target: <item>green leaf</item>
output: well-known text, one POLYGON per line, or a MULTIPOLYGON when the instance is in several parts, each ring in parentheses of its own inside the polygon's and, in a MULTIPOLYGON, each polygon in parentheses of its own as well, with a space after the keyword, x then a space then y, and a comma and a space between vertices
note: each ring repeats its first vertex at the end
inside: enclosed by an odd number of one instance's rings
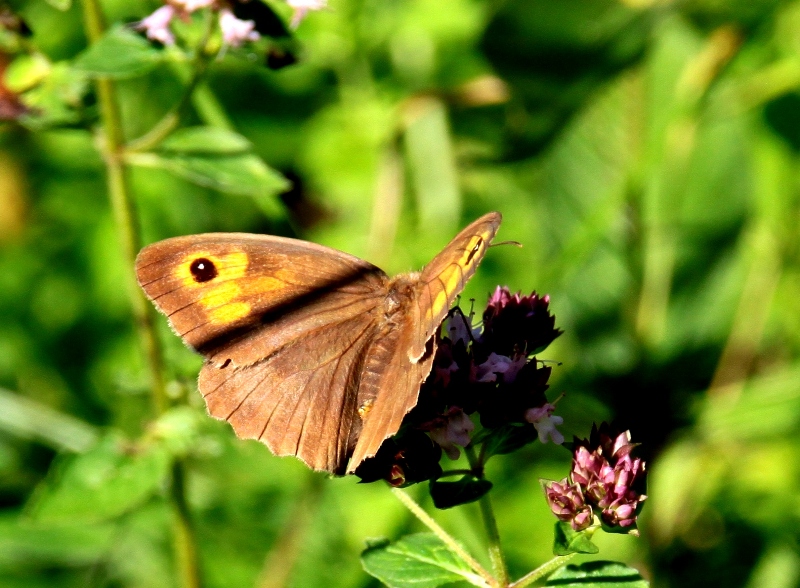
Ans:
POLYGON ((50 72, 51 68, 51 63, 43 54, 38 53, 18 55, 9 65, 3 75, 3 80, 7 88, 13 92, 20 93, 28 90, 34 87, 46 79, 50 72))
POLYGON ((452 482, 432 480, 429 485, 429 491, 434 503, 435 507, 439 509, 445 509, 464 504, 476 501, 491 490, 492 486, 491 482, 487 480, 477 478, 471 475, 467 474, 458 481, 452 482))
POLYGON ((238 154, 250 152, 253 145, 243 136, 234 132, 216 127, 200 126, 180 129, 174 132, 162 142, 159 148, 160 152, 204 155, 227 154, 238 154))
POLYGON ((280 174, 265 164, 262 159, 251 153, 229 154, 194 154, 168 153, 158 154, 147 153, 143 154, 130 154, 127 159, 131 164, 149 167, 158 167, 169 171, 194 183, 228 193, 257 197, 272 196, 281 192, 289 187, 288 181, 280 174))
POLYGON ((557 586, 561 588, 648 588, 649 583, 643 579, 638 571, 621 563, 604 561, 592 561, 577 565, 566 565, 555 572, 547 579, 546 586, 557 586))
POLYGON ((201 417, 199 412, 187 406, 178 406, 163 413, 153 425, 151 430, 158 442, 168 451, 170 455, 183 457, 187 455, 193 447, 197 445, 201 423, 201 417))
POLYGON ((560 521, 555 524, 554 543, 553 551, 555 555, 562 556, 574 553, 594 554, 599 552, 599 548, 591 541, 591 536, 597 527, 591 527, 583 531, 574 531, 568 523, 560 521))
POLYGON ((160 489, 167 476, 171 461, 169 453, 160 443, 133 444, 116 433, 111 433, 102 438, 94 448, 83 454, 75 456, 61 456, 43 483, 37 490, 28 506, 29 513, 37 522, 94 522, 106 520, 120 515, 141 504, 160 489))
POLYGON ((66 11, 70 9, 72 5, 72 0, 46 0, 48 4, 57 9, 61 11, 66 11))
POLYGON ((48 74, 35 86, 23 94, 23 101, 33 112, 22 119, 24 125, 35 130, 48 127, 77 124, 81 119, 83 106, 82 100, 88 89, 88 78, 84 73, 74 69, 66 62, 59 62, 52 65, 48 74))
POLYGON ((468 564, 463 560, 432 533, 421 533, 406 536, 393 543, 380 543, 370 546, 362 554, 361 559, 364 570, 391 588, 434 588, 443 584, 459 581, 466 581, 475 586, 486 587, 486 582, 470 568, 468 564))
POLYGON ((533 425, 518 425, 508 424, 489 431, 489 433, 483 440, 485 447, 485 454, 487 458, 493 455, 506 454, 511 453, 536 440, 538 436, 538 433, 533 425))
POLYGON ((154 48, 151 44, 128 28, 120 25, 110 29, 98 40, 77 56, 73 67, 91 76, 117 79, 137 76, 145 73, 157 65, 162 58, 162 52, 154 48))
MULTIPOLYGON (((119 535, 119 530, 114 524, 98 525, 38 525, 19 517, 17 512, 6 512, 0 514, 0 568, 5 572, 10 569, 19 569, 21 562, 51 569, 57 566, 74 567, 96 565, 108 557, 108 553, 119 535)), ((6 588, 7 584, 0 582, 2 586, 6 588)))

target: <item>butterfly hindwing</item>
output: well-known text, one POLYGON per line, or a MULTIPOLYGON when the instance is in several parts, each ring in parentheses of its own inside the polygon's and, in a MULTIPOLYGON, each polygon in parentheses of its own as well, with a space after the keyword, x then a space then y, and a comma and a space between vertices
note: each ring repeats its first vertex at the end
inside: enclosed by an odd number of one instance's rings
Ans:
MULTIPOLYGON (((435 334, 453 302, 477 268, 500 225, 501 215, 495 212, 483 216, 464 229, 428 264, 414 281, 410 281, 408 275, 395 277, 389 285, 390 293, 395 285, 410 285, 410 295, 401 302, 404 307, 396 326, 396 344, 392 344, 390 352, 383 358, 379 381, 375 383, 375 401, 365 421, 348 469, 353 472, 362 460, 374 455, 384 440, 397 432, 404 416, 416 405, 421 385, 431 371, 436 342, 435 334)), ((364 385, 372 383, 368 379, 364 385)))
POLYGON ((238 368, 208 362, 202 369, 198 384, 211 415, 229 422, 239 437, 262 440, 276 455, 296 455, 312 468, 341 474, 354 444, 351 440, 360 429, 360 419, 358 415, 358 394, 364 365, 376 331, 375 317, 368 314, 355 314, 319 327, 289 341, 273 354, 254 364, 238 368))

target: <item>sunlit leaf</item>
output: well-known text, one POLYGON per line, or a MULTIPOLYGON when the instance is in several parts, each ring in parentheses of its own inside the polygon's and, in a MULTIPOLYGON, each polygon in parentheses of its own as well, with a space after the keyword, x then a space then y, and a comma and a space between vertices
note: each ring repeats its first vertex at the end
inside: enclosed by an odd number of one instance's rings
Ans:
POLYGON ((72 0, 46 0, 48 4, 61 11, 66 11, 70 9, 72 5, 72 0))
POLYGON ((560 521, 555 524, 553 554, 560 556, 568 555, 574 553, 594 554, 599 552, 599 548, 591 541, 590 531, 574 531, 568 523, 560 521))
POLYGON ((88 89, 88 80, 85 73, 69 66, 67 62, 60 62, 52 65, 48 74, 36 85, 22 95, 24 103, 33 111, 22 120, 24 125, 35 130, 49 127, 74 124, 81 120, 82 110, 82 101, 88 89))
POLYGON ((429 532, 406 536, 394 543, 380 543, 365 550, 361 555, 362 564, 367 572, 391 588, 434 588, 443 584, 459 581, 466 581, 476 586, 486 587, 485 581, 471 570, 467 563, 451 550, 437 537, 429 532))
POLYGON ((221 128, 205 126, 203 127, 191 127, 180 129, 174 132, 159 145, 159 151, 167 153, 176 153, 201 155, 226 154, 238 154, 247 152, 252 150, 252 145, 249 140, 237 133, 221 128))
POLYGON ((549 576, 546 586, 557 586, 561 588, 647 588, 650 584, 643 579, 638 571, 621 563, 604 561, 592 561, 577 565, 568 565, 561 568, 549 576))
POLYGON ((162 57, 162 53, 129 28, 122 26, 115 26, 107 31, 100 39, 91 45, 77 57, 74 63, 75 68, 91 76, 111 78, 126 78, 144 74, 158 64, 162 57))
POLYGON ((199 185, 215 189, 226 193, 259 197, 278 194, 290 185, 283 176, 271 168, 259 157, 251 153, 206 155, 198 154, 162 153, 164 154, 134 154, 129 156, 129 160, 132 164, 150 167, 160 167, 199 185))
POLYGON ((23 92, 33 87, 43 81, 47 76, 51 69, 51 63, 42 53, 35 53, 33 54, 24 54, 20 55, 13 60, 5 71, 3 79, 7 88, 14 92, 23 92))

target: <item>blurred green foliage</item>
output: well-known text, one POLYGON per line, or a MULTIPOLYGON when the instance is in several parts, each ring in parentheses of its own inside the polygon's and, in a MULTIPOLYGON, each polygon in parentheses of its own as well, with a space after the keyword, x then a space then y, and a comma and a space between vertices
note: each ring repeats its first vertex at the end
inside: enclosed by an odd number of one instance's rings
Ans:
MULTIPOLYGON (((598 534, 601 558, 627 561, 656 586, 790 587, 799 585, 800 410, 800 2, 773 0, 331 0, 330 9, 310 15, 296 33, 299 63, 276 72, 263 67, 261 53, 232 49, 211 65, 209 83, 198 91, 187 125, 225 127, 247 137, 243 153, 223 139, 213 144, 231 151, 230 174, 201 186, 191 182, 200 172, 175 155, 130 170, 144 241, 207 231, 252 231, 297 236, 363 256, 391 273, 421 267, 467 222, 492 209, 505 215, 499 237, 525 246, 492 248, 465 294, 479 309, 495 284, 550 294, 562 335, 545 353, 556 362, 552 386, 567 435, 587 436, 592 421, 615 418, 631 430, 650 466, 649 495, 641 524, 642 538, 598 534), (264 180, 253 187, 234 181, 244 165, 264 180), (293 190, 276 197, 283 184, 261 160, 293 180, 293 190)), ((309 473, 298 460, 276 458, 256 442, 235 440, 229 426, 206 418, 193 382, 200 363, 160 321, 171 394, 188 405, 153 422, 147 379, 124 286, 132 270, 122 260, 94 135, 98 109, 82 72, 93 70, 77 3, 34 0, 12 3, 31 28, 40 56, 13 64, 14 51, 4 47, 5 86, 22 90, 39 111, 25 126, 10 121, 0 126, 0 387, 0 587, 176 586, 165 481, 170 455, 186 459, 188 503, 198 538, 206 586, 377 586, 359 566, 365 539, 421 530, 384 487, 309 473)), ((488 475, 512 575, 518 577, 551 556, 553 522, 538 481, 566 476, 569 456, 563 449, 535 444, 520 452, 492 459, 488 475)), ((152 64, 118 81, 126 138, 141 137, 179 100, 186 70, 174 54, 133 42, 152 64)), ((435 514, 475 554, 485 553, 475 504, 435 514)), ((158 4, 112 0, 103 3, 111 23, 140 19, 158 4)), ((184 154, 192 133, 169 138, 184 154)))

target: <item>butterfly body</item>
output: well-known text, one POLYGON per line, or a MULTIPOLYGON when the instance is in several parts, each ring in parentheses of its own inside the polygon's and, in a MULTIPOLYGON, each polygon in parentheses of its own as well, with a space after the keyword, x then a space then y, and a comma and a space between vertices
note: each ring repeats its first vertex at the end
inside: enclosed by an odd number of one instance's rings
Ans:
POLYGON ((499 225, 501 215, 491 212, 465 228, 423 271, 388 277, 381 269, 351 255, 308 242, 279 237, 231 233, 217 233, 171 238, 143 248, 136 261, 137 279, 147 295, 168 318, 174 332, 206 359, 197 383, 212 416, 229 421, 239 437, 262 440, 276 455, 296 455, 312 468, 341 474, 355 469, 359 463, 376 452, 383 440, 397 431, 404 415, 415 405, 421 383, 430 372, 435 348, 435 333, 446 312, 482 258, 499 225))

